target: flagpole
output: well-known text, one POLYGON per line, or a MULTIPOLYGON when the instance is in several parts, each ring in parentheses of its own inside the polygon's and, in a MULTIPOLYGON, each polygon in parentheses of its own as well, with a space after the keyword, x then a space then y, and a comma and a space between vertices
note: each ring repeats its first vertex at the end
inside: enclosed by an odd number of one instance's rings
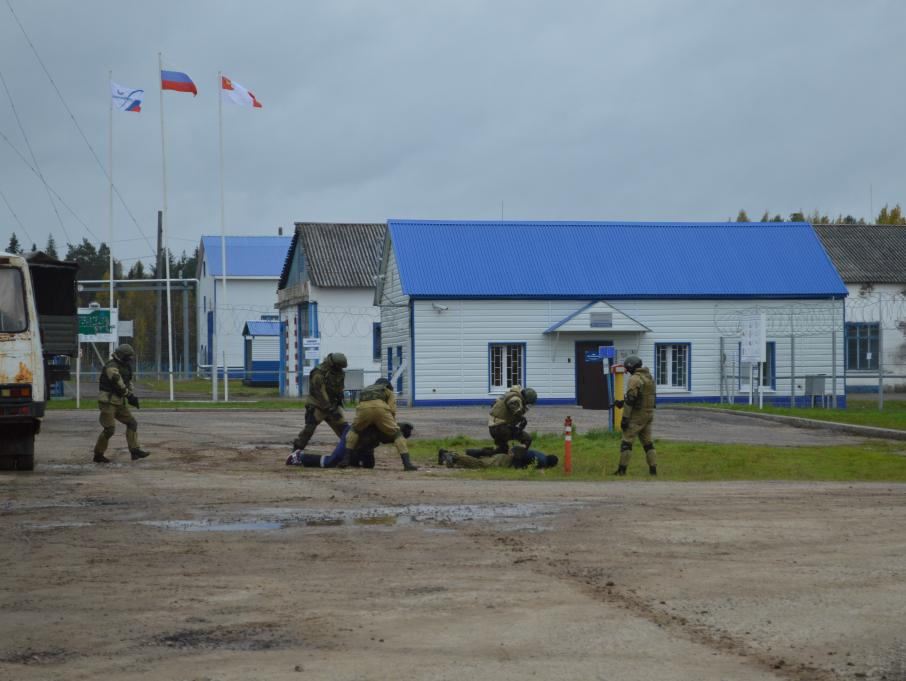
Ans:
MULTIPOLYGON (((218 72, 218 102, 219 160, 220 208, 221 250, 221 261, 223 300, 224 309, 227 304, 227 265, 225 231, 224 171, 223 133, 222 112, 222 95, 223 81, 222 72, 218 72)), ((224 352, 224 401, 229 402, 227 343, 224 339, 222 344, 224 352)))
MULTIPOLYGON (((108 238, 109 260, 109 299, 110 319, 112 323, 114 304, 114 261, 112 249, 113 241, 113 190, 114 186, 113 175, 113 99, 112 94, 109 98, 109 120, 108 163, 109 186, 108 209, 108 238)), ((116 340, 114 337, 109 344, 109 353, 112 357, 116 340)), ((108 73, 108 91, 112 86, 112 69, 108 73)))
POLYGON ((172 310, 170 276, 170 256, 168 244, 168 212, 165 149, 164 116, 162 78, 162 55, 159 51, 159 75, 158 79, 160 99, 161 139, 162 155, 162 237, 164 250, 166 287, 167 317, 168 365, 170 402, 174 401, 173 353, 172 332, 172 310))

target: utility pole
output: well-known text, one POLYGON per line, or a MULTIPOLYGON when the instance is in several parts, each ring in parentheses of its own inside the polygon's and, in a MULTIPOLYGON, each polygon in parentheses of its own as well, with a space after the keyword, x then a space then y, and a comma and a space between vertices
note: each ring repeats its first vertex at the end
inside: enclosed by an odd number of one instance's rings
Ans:
MULTIPOLYGON (((162 369, 162 332, 161 328, 162 306, 162 294, 159 287, 155 294, 156 301, 155 328, 155 363, 157 375, 157 379, 160 380, 162 369)), ((158 279, 162 278, 162 272, 163 268, 162 259, 162 211, 158 211, 157 218, 157 246, 155 271, 154 276, 158 279)))

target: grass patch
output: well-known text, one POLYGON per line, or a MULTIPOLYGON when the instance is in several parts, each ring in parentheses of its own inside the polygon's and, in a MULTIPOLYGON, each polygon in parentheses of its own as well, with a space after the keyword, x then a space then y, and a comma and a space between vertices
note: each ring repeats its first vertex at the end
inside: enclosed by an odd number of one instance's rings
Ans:
MULTIPOLYGON (((626 479, 610 475, 617 467, 619 455, 619 437, 606 431, 591 431, 572 440, 573 475, 567 477, 563 471, 563 440, 557 435, 536 436, 532 447, 560 457, 560 465, 554 469, 539 470, 489 469, 478 471, 455 470, 455 474, 484 479, 533 480, 592 480, 757 481, 761 480, 906 482, 906 443, 872 442, 858 445, 778 448, 748 445, 726 445, 656 440, 658 459, 658 478, 649 476, 642 448, 636 443, 626 479)), ((409 445, 416 461, 436 463, 436 452, 439 447, 463 452, 468 447, 488 446, 491 442, 459 437, 431 440, 415 440, 409 445)))
MULTIPOLYGON (((262 398, 279 396, 279 389, 275 387, 257 387, 243 385, 242 379, 228 380, 230 397, 251 397, 262 398)), ((194 378, 174 380, 174 389, 177 395, 182 392, 205 395, 210 395, 212 388, 210 379, 194 378)), ((137 394, 141 394, 142 390, 152 390, 169 393, 169 378, 153 379, 140 378, 135 381, 137 394)), ((222 398, 223 390, 223 382, 222 377, 218 382, 218 393, 222 398)))
POLYGON ((876 400, 849 400, 846 409, 795 408, 766 406, 761 410, 754 406, 744 405, 709 405, 698 403, 691 403, 685 406, 705 407, 767 413, 843 423, 906 430, 906 400, 886 400, 883 411, 879 411, 876 400))
MULTIPOLYGON (((304 399, 295 398, 275 399, 256 399, 245 397, 239 397, 242 401, 232 401, 238 397, 233 394, 231 389, 230 402, 207 402, 200 398, 194 399, 177 395, 175 401, 142 398, 139 394, 142 409, 163 409, 177 411, 206 409, 276 410, 304 410, 304 399)), ((76 409, 75 398, 69 398, 61 399, 57 398, 46 403, 47 410, 55 410, 76 409)), ((97 410, 96 393, 82 398, 79 410, 97 410)))

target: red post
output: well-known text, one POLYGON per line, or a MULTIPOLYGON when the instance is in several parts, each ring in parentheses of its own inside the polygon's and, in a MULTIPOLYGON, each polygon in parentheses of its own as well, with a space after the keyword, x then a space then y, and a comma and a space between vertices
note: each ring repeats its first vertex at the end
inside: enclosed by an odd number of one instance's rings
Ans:
POLYGON ((567 474, 571 474, 572 470, 571 445, 572 441, 572 421, 570 416, 567 416, 565 420, 564 427, 565 448, 564 455, 564 472, 567 474))

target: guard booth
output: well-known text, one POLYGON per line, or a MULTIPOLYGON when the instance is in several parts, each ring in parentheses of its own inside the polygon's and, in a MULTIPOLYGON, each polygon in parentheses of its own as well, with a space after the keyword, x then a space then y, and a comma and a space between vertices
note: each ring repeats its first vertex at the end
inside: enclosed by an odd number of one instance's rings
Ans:
POLYGON ((243 327, 244 349, 244 373, 243 384, 249 386, 272 387, 278 386, 280 365, 280 322, 273 320, 248 320, 243 327))

